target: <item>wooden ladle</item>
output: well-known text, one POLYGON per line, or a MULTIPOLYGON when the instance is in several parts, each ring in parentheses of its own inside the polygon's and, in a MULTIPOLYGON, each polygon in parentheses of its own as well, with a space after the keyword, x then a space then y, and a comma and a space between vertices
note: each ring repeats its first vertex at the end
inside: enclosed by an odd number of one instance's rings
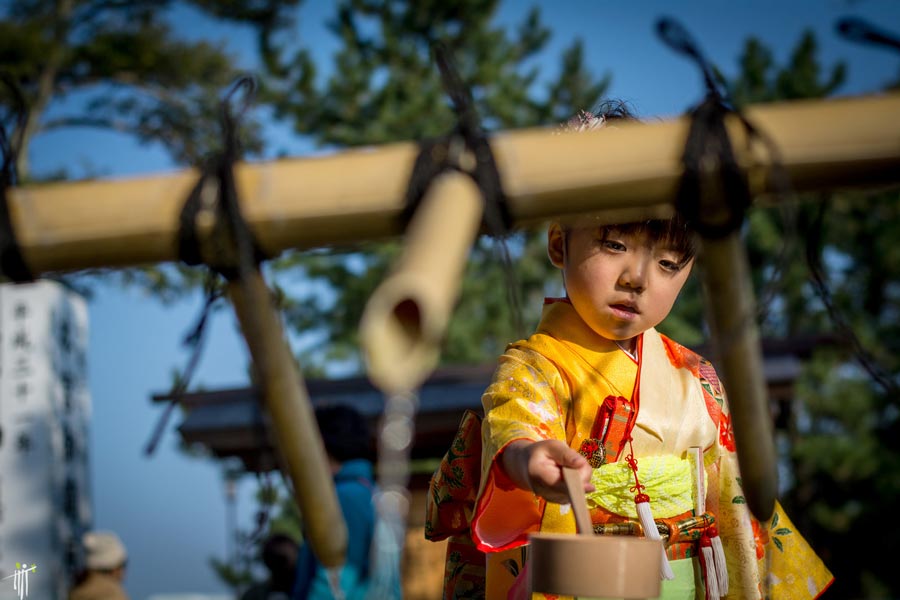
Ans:
POLYGON ((537 592, 586 597, 621 598, 634 599, 657 598, 660 593, 660 580, 661 542, 630 536, 594 536, 580 475, 576 469, 564 468, 563 472, 575 517, 578 535, 540 533, 530 535, 531 550, 529 571, 532 591, 537 592))

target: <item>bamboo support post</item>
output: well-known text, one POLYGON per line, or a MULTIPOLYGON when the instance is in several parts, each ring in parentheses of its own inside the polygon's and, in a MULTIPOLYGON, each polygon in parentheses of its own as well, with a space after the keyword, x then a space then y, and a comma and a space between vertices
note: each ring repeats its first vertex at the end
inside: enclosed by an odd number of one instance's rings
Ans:
POLYGON ((772 421, 763 372, 753 288, 744 247, 738 233, 733 233, 723 239, 703 240, 700 258, 707 310, 714 348, 714 358, 719 366, 727 393, 745 498, 752 514, 765 523, 772 517, 777 491, 777 459, 775 450, 772 421))
POLYGON ((391 274, 370 297, 360 325, 360 336, 369 375, 376 385, 387 394, 409 392, 418 388, 436 366, 440 355, 440 349, 459 291, 459 284, 468 259, 468 254, 479 230, 483 209, 480 190, 472 179, 459 173, 442 175, 433 184, 417 210, 406 232, 404 249, 391 274))
POLYGON ((270 292, 258 270, 254 271, 239 281, 229 282, 228 293, 233 304, 251 355, 262 382, 266 406, 270 415, 277 443, 293 485, 293 491, 305 525, 304 535, 320 562, 327 567, 334 567, 344 564, 348 540, 346 526, 340 510, 326 454, 304 383, 285 339, 281 322, 273 304, 270 292))

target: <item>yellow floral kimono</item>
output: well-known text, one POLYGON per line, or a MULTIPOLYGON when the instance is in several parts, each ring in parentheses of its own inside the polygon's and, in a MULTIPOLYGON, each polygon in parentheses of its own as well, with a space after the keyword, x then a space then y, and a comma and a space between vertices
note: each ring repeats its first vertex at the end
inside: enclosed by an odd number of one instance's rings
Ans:
MULTIPOLYGON (((634 510, 634 474, 625 463, 629 454, 636 459, 637 473, 651 498, 650 505, 657 524, 669 531, 666 547, 668 558, 689 566, 696 564, 698 538, 709 527, 717 527, 726 559, 729 584, 727 598, 815 598, 831 584, 832 576, 777 505, 772 522, 762 525, 750 515, 743 498, 728 407, 714 370, 706 360, 651 329, 640 336, 635 359, 588 328, 566 300, 548 300, 536 335, 508 347, 483 398, 482 469, 470 525, 475 548, 487 555, 486 598, 505 598, 524 567, 524 550, 530 532, 576 532, 571 506, 550 503, 514 486, 499 466, 498 456, 512 440, 562 439, 591 459, 597 491, 587 497, 595 533, 641 534, 634 510), (695 515, 691 495, 699 488, 686 461, 692 447, 700 447, 705 475, 705 514, 695 515)), ((703 585, 696 585, 696 595, 703 599, 703 585)), ((445 590, 445 598, 457 596, 445 590)))

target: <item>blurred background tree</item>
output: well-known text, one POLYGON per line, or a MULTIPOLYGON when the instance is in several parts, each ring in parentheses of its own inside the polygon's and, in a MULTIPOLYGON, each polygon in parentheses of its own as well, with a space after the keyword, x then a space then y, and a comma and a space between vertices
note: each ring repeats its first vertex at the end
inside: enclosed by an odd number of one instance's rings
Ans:
MULTIPOLYGON (((16 140, 17 166, 20 181, 29 180, 28 150, 34 136, 65 127, 96 127, 130 133, 143 143, 160 142, 179 163, 194 164, 221 146, 218 108, 223 89, 236 79, 235 60, 223 48, 204 42, 188 42, 176 36, 166 18, 167 10, 177 3, 167 0, 136 0, 127 2, 103 0, 22 0, 9 3, 0 22, 0 63, 5 74, 18 85, 27 113, 23 123, 16 119, 17 104, 10 89, 0 88, 0 108, 11 139, 16 140), (68 113, 56 114, 61 100, 76 96, 78 104, 67 103, 68 113)), ((197 2, 180 2, 227 20, 243 23, 266 35, 277 26, 284 11, 298 6, 299 0, 255 2, 197 2)), ((256 127, 247 127, 242 137, 250 153, 263 147, 256 127)))

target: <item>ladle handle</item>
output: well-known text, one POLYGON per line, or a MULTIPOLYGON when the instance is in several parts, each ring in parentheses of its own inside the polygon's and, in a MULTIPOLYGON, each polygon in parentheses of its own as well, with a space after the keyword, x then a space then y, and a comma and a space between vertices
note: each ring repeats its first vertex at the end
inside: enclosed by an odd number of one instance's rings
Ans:
POLYGON ((593 529, 587 507, 586 498, 584 492, 584 487, 578 470, 568 467, 563 467, 563 474, 570 498, 572 508, 574 512, 576 523, 578 533, 584 535, 593 535, 593 529))

